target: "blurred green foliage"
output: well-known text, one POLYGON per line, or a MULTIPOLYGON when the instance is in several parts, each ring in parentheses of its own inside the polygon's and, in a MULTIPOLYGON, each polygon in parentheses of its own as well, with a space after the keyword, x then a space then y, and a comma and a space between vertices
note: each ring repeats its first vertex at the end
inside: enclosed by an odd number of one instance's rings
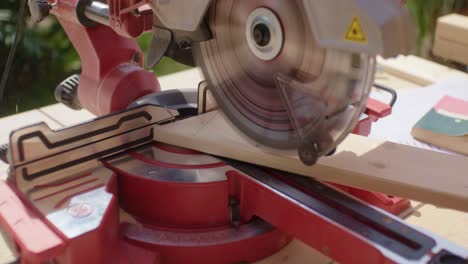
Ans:
MULTIPOLYGON (((71 72, 78 68, 77 56, 58 24, 48 20, 46 26, 30 25, 26 25, 22 37, 22 39, 16 51, 16 55, 10 71, 10 75, 7 83, 3 100, 0 104, 0 116, 6 115, 20 111, 38 107, 53 102, 53 91, 55 84, 61 80, 66 74, 71 72)), ((10 0, 3 0, 0 4, 0 70, 2 74, 3 72, 6 60, 15 35, 18 5, 20 1, 10 0)))
MULTIPOLYGON (((26 16, 23 20, 26 24, 23 36, 17 51, 7 84, 4 97, 0 104, 0 117, 32 109, 54 103, 53 93, 55 88, 63 79, 80 70, 80 60, 73 47, 55 19, 52 16, 38 25, 31 22, 26 16)), ((425 56, 429 54, 437 17, 452 12, 468 8, 468 0, 408 0, 407 4, 414 19, 417 31, 418 49, 416 54, 425 56)), ((15 0, 0 0, 0 73, 3 73, 5 62, 14 37, 19 1, 15 0)), ((159 76, 189 68, 165 57, 155 69, 155 73, 159 76)), ((151 38, 151 34, 145 34, 137 40, 144 51, 148 50, 151 38)))
POLYGON ((455 12, 459 12, 463 9, 468 7, 468 1, 464 0, 408 0, 407 3, 408 8, 414 20, 417 33, 417 49, 416 53, 419 55, 427 56, 429 55, 433 40, 433 35, 435 30, 437 18, 444 15, 455 12))
MULTIPOLYGON (((54 89, 61 81, 70 75, 80 71, 80 61, 78 55, 59 24, 54 17, 49 18, 39 24, 31 23, 27 16, 23 19, 25 26, 21 41, 17 49, 6 87, 4 97, 0 104, 0 117, 48 105, 55 102, 54 89)), ((14 40, 17 17, 20 0, 0 0, 0 77, 3 72, 10 48, 14 40)), ((156 75, 159 76, 189 68, 177 63, 168 58, 164 58, 154 70, 156 75)), ((145 34, 137 40, 143 50, 147 51, 150 45, 151 35, 145 34)))
MULTIPOLYGON (((157 76, 161 76, 176 72, 183 70, 185 70, 191 68, 187 66, 176 62, 168 57, 164 57, 158 64, 154 69, 154 71, 157 76)), ((138 42, 140 46, 145 53, 146 55, 149 50, 151 42, 152 36, 152 34, 148 33, 147 33, 143 35, 138 39, 138 42)))

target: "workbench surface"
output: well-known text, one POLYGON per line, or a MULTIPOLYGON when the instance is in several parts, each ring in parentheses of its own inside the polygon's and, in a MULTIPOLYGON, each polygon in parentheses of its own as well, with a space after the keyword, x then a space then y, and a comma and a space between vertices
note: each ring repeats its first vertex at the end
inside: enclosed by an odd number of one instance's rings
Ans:
MULTIPOLYGON (((398 90, 413 89, 421 88, 434 82, 453 77, 468 77, 468 75, 413 56, 401 56, 395 59, 385 60, 379 60, 379 69, 375 79, 380 83, 398 90)), ((412 208, 400 216, 408 222, 424 228, 442 236, 468 249, 468 213, 464 213, 440 208, 428 204, 412 201, 412 208)), ((49 106, 0 119, 0 144, 7 143, 9 134, 12 130, 43 121, 47 123, 51 128, 57 129, 80 123, 94 117, 88 111, 73 111, 60 104, 49 106)), ((258 263, 266 264, 271 263, 333 263, 333 261, 298 241, 293 241, 279 253, 258 263)), ((159 81, 164 89, 179 89, 196 88, 197 84, 201 79, 198 70, 194 69, 162 77, 159 81)), ((11 257, 11 253, 0 235, 0 264, 7 262, 11 257)), ((7 165, 0 161, 0 175, 6 175, 7 165)))

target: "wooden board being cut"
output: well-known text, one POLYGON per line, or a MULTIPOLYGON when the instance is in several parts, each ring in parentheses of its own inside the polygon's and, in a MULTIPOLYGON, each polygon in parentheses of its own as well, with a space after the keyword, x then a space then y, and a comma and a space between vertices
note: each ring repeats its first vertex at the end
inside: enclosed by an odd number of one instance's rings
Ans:
POLYGON ((408 198, 458 210, 468 211, 468 179, 466 172, 468 158, 434 152, 397 144, 372 139, 355 135, 349 135, 333 156, 321 158, 317 164, 310 167, 303 165, 299 159, 295 150, 287 151, 268 148, 260 145, 247 138, 236 128, 230 123, 221 111, 214 111, 206 114, 169 124, 161 126, 155 128, 155 140, 212 154, 291 172, 323 180, 408 198))
MULTIPOLYGON (((428 229, 464 246, 468 248, 468 238, 466 225, 467 221, 466 214, 450 210, 442 209, 416 202, 412 202, 414 207, 400 216, 407 218, 409 222, 428 229)), ((333 263, 330 259, 309 248, 299 241, 295 240, 275 255, 264 260, 258 263, 265 264, 281 264, 317 263, 322 264, 333 263)), ((49 119, 43 114, 46 113, 62 124, 81 122, 85 121, 89 118, 81 112, 67 111, 65 106, 58 104, 51 107, 42 108, 41 111, 35 110, 34 116, 41 117, 41 119, 49 119)), ((159 79, 163 88, 168 88, 195 87, 200 79, 193 79, 197 76, 195 70, 191 70, 179 74, 171 75, 159 79)), ((404 79, 399 75, 392 75, 383 70, 382 74, 377 77, 378 82, 390 87, 395 88, 407 89, 422 88, 410 79, 404 79)), ((37 120, 31 120, 22 114, 19 114, 8 118, 0 119, 0 138, 4 134, 5 144, 8 135, 12 129, 37 122, 37 120)), ((433 67, 433 63, 423 59, 417 58, 421 63, 416 65, 405 57, 399 57, 391 66, 397 69, 404 69, 408 67, 417 68, 419 73, 432 72, 439 67, 433 67)), ((0 236, 0 263, 11 263, 13 255, 0 236)), ((452 75, 447 69, 445 73, 452 75)), ((2 165, 0 161, 0 175, 2 165)))

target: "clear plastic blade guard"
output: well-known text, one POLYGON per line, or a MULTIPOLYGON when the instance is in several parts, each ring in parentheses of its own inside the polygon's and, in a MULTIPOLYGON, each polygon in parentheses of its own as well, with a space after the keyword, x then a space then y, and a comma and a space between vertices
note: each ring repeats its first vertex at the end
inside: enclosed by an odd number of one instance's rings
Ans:
POLYGON ((331 153, 336 147, 356 125, 366 103, 368 94, 372 85, 372 79, 374 72, 375 59, 365 54, 355 53, 333 49, 327 49, 324 63, 319 77, 314 77, 298 72, 296 79, 282 74, 276 74, 275 80, 288 113, 292 124, 299 138, 298 152, 300 157, 305 164, 314 164, 318 157, 331 153))

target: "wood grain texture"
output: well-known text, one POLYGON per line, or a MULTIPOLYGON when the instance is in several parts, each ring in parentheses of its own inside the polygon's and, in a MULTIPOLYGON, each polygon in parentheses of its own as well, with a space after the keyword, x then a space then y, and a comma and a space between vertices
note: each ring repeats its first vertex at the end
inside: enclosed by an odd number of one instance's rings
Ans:
POLYGON ((229 122, 222 112, 214 111, 206 114, 155 128, 155 140, 170 144, 194 149, 211 154, 239 160, 342 184, 417 200, 460 210, 468 211, 468 177, 462 172, 466 170, 468 158, 449 155, 354 135, 349 135, 333 156, 321 158, 316 165, 309 167, 302 164, 294 150, 290 151, 276 150, 259 145, 247 138, 229 122))
POLYGON ((294 240, 281 250, 275 254, 261 261, 255 262, 255 264, 303 264, 307 263, 320 264, 329 264, 334 263, 333 260, 325 256, 316 250, 312 249, 302 242, 297 240, 294 240))
POLYGON ((94 118, 96 116, 86 110, 74 110, 64 105, 64 104, 59 103, 55 104, 38 109, 41 113, 52 119, 64 127, 68 127, 82 123, 94 118))
MULTIPOLYGON (((27 126, 43 122, 47 123, 50 127, 54 129, 63 127, 58 123, 44 114, 37 110, 33 110, 26 112, 10 116, 0 119, 0 144, 4 144, 9 142, 9 136, 11 131, 27 126)), ((8 168, 7 164, 0 160, 0 180, 4 180, 6 177, 6 173, 8 168)))
MULTIPOLYGON (((468 44, 462 44, 457 42, 453 42, 449 40, 440 37, 436 37, 434 43, 433 52, 434 54, 443 58, 463 64, 468 65, 468 44)), ((468 30, 466 34, 468 36, 468 30)))
MULTIPOLYGON (((416 225, 424 227, 437 233, 448 239, 458 242, 467 247, 463 239, 458 238, 457 234, 465 235, 467 231, 466 222, 467 214, 436 208, 430 205, 424 205, 418 202, 413 202, 414 206, 410 211, 405 214, 410 222, 416 225)), ((301 263, 333 263, 330 259, 311 249, 301 242, 295 240, 275 255, 257 263, 260 264, 271 264, 288 263, 292 264, 301 263)), ((6 118, 7 122, 0 118, 0 138, 4 135, 8 135, 11 130, 20 126, 29 125, 48 117, 37 111, 33 111, 37 113, 24 115, 20 114, 6 118), (39 117, 39 119, 31 117, 39 117)), ((201 78, 197 76, 199 70, 192 70, 178 74, 160 78, 161 86, 166 89, 179 88, 182 86, 191 86, 189 88, 195 88, 201 78)), ((421 87, 420 85, 413 82, 411 80, 402 78, 401 75, 394 75, 384 71, 381 77, 387 86, 405 89, 421 87)), ((69 119, 73 121, 81 120, 81 116, 75 110, 64 115, 59 112, 63 110, 62 105, 48 108, 46 113, 59 121, 59 115, 61 122, 65 123, 69 119), (63 116, 67 120, 63 121, 60 117, 63 116)), ((0 263, 5 263, 12 254, 3 243, 0 235, 0 263)), ((421 64, 418 64, 419 72, 429 68, 433 70, 432 64, 428 60, 420 59, 421 64)), ((399 69, 407 62, 402 56, 393 66, 399 69)), ((404 173, 404 175, 411 174, 411 171, 404 173)), ((423 164, 429 168, 433 165, 423 164)), ((47 123, 51 122, 56 123, 50 119, 47 123)), ((444 173, 441 177, 445 177, 444 173)))
POLYGON ((8 143, 11 131, 27 126, 33 125, 43 121, 48 124, 50 128, 54 129, 62 127, 62 126, 44 114, 37 110, 30 111, 10 116, 0 119, 0 144, 8 143))
POLYGON ((435 233, 463 247, 468 248, 468 214, 462 212, 446 209, 436 207, 432 205, 426 204, 408 217, 406 220, 409 223, 422 227, 435 233))
POLYGON ((463 64, 468 65, 468 16, 465 16, 457 14, 451 14, 439 18, 437 22, 433 51, 434 54, 443 58, 463 64))
POLYGON ((14 246, 10 240, 7 237, 6 233, 2 230, 0 228, 0 263, 3 264, 9 263, 13 263, 17 260, 16 255, 14 250, 14 246))
MULTIPOLYGON (((39 111, 35 110, 7 117, 0 119, 0 145, 8 142, 10 133, 11 131, 19 128, 37 123, 44 121, 52 128, 58 129, 62 126, 56 122, 45 115, 39 111)), ((0 263, 13 263, 16 259, 14 251, 14 245, 11 245, 9 240, 7 240, 7 236, 0 229, 0 263)), ((0 180, 5 180, 7 175, 8 164, 0 161, 0 180)))
POLYGON ((196 68, 191 69, 172 74, 160 77, 158 80, 160 84, 161 90, 182 89, 180 90, 189 89, 197 89, 198 85, 203 79, 200 69, 196 68))
POLYGON ((468 74, 462 72, 415 56, 409 55, 411 56, 399 56, 395 58, 387 59, 378 58, 378 64, 385 72, 400 78, 414 83, 420 86, 426 86, 445 79, 457 77, 460 78, 468 78, 468 74))
POLYGON ((435 36, 449 41, 454 42, 461 44, 468 45, 468 16, 457 14, 450 14, 445 16, 438 18, 436 27, 436 31, 435 36))
POLYGON ((388 87, 389 87, 397 91, 397 92, 401 91, 410 90, 421 88, 421 86, 413 82, 403 79, 400 78, 390 74, 382 70, 383 71, 377 71, 375 75, 375 83, 388 87))

